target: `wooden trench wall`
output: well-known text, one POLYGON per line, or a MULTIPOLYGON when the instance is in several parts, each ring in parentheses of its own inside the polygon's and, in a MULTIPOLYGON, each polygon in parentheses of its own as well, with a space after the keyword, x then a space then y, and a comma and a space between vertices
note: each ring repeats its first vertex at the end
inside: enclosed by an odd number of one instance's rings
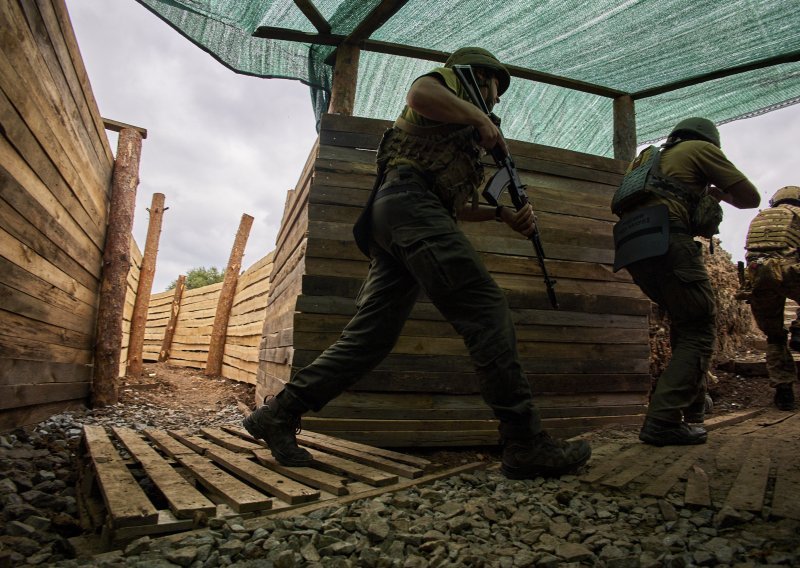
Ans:
POLYGON ((113 158, 63 0, 35 0, 0 3, 0 430, 38 421, 86 400, 90 391, 95 321, 105 237, 113 158))
MULTIPOLYGON (((531 242, 498 223, 465 223, 464 228, 498 284, 505 290, 516 322, 521 361, 548 430, 565 437, 608 424, 638 423, 645 408, 649 383, 648 314, 651 306, 625 272, 613 273, 612 215, 608 205, 626 167, 622 161, 512 140, 509 146, 536 209, 549 272, 559 281, 556 287, 561 310, 550 309, 531 242)), ((288 194, 276 247, 258 368, 256 399, 278 392, 296 370, 306 365, 336 340, 355 311, 354 300, 369 266, 353 241, 351 229, 373 185, 375 150, 388 121, 324 114, 317 145, 313 149, 296 188, 288 194)), ((421 297, 392 352, 380 366, 321 411, 304 416, 304 428, 380 446, 496 444, 498 426, 479 393, 478 381, 463 342, 427 299, 421 297)))
MULTIPOLYGON (((166 363, 189 368, 204 369, 207 361, 212 329, 220 294, 222 282, 183 292, 180 303, 173 308, 174 290, 151 295, 148 312, 142 361, 158 361, 166 331, 172 311, 176 309, 178 315, 173 338, 166 363)), ((261 340, 267 305, 267 299, 273 262, 273 253, 269 253, 254 263, 239 276, 227 328, 223 358, 222 376, 234 380, 255 384, 258 365, 258 348, 261 340)))

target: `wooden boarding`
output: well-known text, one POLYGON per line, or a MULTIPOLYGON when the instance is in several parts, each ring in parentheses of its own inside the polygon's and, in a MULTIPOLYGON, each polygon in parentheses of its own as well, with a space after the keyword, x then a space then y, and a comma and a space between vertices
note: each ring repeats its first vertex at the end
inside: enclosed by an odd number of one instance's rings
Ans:
POLYGON ((731 415, 728 420, 717 420, 706 444, 697 446, 656 448, 637 442, 624 443, 618 451, 601 446, 588 464, 588 471, 578 478, 585 483, 614 488, 627 493, 664 498, 671 494, 682 499, 685 505, 719 509, 725 506, 740 511, 748 511, 774 517, 800 519, 800 469, 796 457, 800 452, 800 415, 768 410, 760 414, 745 410, 746 419, 740 422, 741 416, 731 415))
POLYGON ((160 493, 145 494, 131 474, 103 427, 86 427, 87 458, 92 461, 80 486, 79 501, 92 526, 102 530, 105 537, 119 544, 143 536, 180 532, 204 525, 210 517, 242 516, 247 517, 269 515, 302 507, 407 487, 423 479, 418 472, 436 468, 429 460, 309 432, 303 434, 314 441, 315 447, 308 446, 315 459, 309 467, 286 467, 277 463, 263 443, 252 438, 239 426, 230 425, 219 428, 205 428, 196 434, 181 431, 148 429, 141 433, 127 428, 113 428, 113 432, 160 493), (86 495, 96 487, 102 495, 105 506, 86 495), (346 459, 343 454, 353 455, 356 459, 346 459), (88 473, 97 470, 97 479, 88 473))
POLYGON ((109 524, 114 528, 126 526, 154 524, 158 521, 158 511, 152 504, 126 466, 103 428, 99 426, 84 426, 84 440, 87 451, 93 463, 97 481, 107 507, 109 524))
POLYGON ((169 503, 170 509, 177 519, 193 518, 196 513, 212 514, 216 508, 214 504, 202 494, 182 476, 154 449, 149 445, 132 429, 115 427, 111 429, 117 438, 123 443, 133 459, 139 462, 148 475, 163 494, 169 503))

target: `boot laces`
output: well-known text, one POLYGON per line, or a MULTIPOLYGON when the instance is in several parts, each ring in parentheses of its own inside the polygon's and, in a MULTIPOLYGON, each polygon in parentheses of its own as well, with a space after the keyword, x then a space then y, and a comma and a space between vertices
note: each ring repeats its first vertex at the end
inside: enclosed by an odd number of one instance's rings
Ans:
POLYGON ((273 408, 285 418, 289 427, 294 430, 295 435, 302 433, 301 419, 300 415, 288 413, 280 408, 274 395, 268 395, 264 397, 263 404, 271 409, 273 408), (269 406, 271 402, 275 402, 273 406, 269 406))

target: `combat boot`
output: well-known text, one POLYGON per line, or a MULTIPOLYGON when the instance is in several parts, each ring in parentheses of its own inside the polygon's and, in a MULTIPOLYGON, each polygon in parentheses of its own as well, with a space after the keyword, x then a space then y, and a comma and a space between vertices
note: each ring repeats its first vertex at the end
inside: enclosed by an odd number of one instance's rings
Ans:
POLYGON ((591 446, 584 440, 568 442, 553 439, 547 432, 542 431, 531 438, 525 439, 510 439, 505 441, 502 456, 502 472, 508 479, 533 479, 539 477, 555 477, 574 472, 588 461, 591 455, 591 446))
POLYGON ((710 396, 706 394, 703 401, 693 403, 683 412, 684 422, 692 424, 699 424, 703 423, 707 414, 711 414, 713 410, 713 401, 710 396))
POLYGON ((281 407, 275 397, 268 397, 263 404, 247 417, 243 421, 244 428, 254 437, 263 439, 269 447, 272 454, 279 463, 285 466, 308 466, 313 460, 312 454, 297 445, 296 434, 300 432, 300 415, 292 413, 281 407))
POLYGON ((642 428, 639 434, 639 439, 647 444, 660 447, 671 445, 689 445, 704 444, 707 440, 707 431, 702 426, 691 426, 683 422, 672 422, 646 417, 642 428))
POLYGON ((789 348, 796 352, 800 352, 800 328, 793 325, 790 328, 789 348))
POLYGON ((779 410, 786 411, 792 411, 796 409, 796 406, 792 383, 781 383, 776 386, 776 391, 774 397, 774 404, 779 410))

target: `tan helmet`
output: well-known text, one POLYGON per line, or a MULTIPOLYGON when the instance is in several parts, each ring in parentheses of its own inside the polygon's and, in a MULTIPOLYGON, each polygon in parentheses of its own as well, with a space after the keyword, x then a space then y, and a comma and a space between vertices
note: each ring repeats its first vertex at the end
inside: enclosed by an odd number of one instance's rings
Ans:
POLYGON ((770 206, 774 207, 782 203, 790 203, 794 205, 800 205, 800 187, 796 186, 785 186, 776 191, 776 192, 769 201, 770 206))
POLYGON ((499 90, 498 95, 502 95, 508 88, 510 84, 510 74, 506 67, 488 50, 478 47, 464 47, 457 50, 450 55, 445 64, 445 67, 451 67, 457 64, 488 68, 495 72, 497 76, 499 85, 499 90))
POLYGON ((713 122, 708 119, 700 117, 691 117, 682 120, 675 126, 670 134, 670 137, 681 132, 681 131, 694 133, 695 135, 699 136, 705 140, 714 144, 718 147, 721 147, 721 141, 719 131, 713 122))

